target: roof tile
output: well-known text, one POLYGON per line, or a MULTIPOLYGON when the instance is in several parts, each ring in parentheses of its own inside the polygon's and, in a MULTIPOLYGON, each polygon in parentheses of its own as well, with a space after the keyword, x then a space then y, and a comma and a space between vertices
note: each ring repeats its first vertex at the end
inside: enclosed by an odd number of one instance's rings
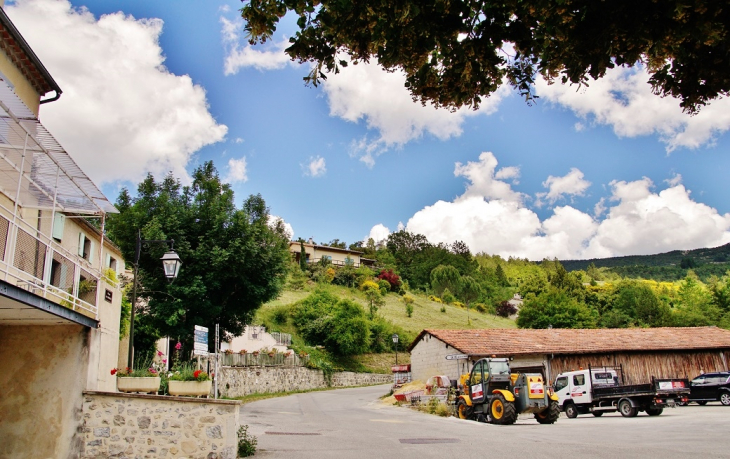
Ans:
POLYGON ((467 330, 439 330, 429 329, 423 330, 410 346, 409 351, 428 333, 463 353, 471 355, 515 355, 551 353, 556 354, 579 354, 636 351, 658 351, 712 349, 730 349, 730 331, 714 327, 675 327, 671 328, 585 329, 489 329, 467 330))

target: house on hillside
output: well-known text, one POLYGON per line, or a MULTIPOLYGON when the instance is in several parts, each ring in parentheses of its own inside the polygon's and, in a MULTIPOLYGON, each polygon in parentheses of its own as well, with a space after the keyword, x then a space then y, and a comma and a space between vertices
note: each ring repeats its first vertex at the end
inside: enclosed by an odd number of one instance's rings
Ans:
POLYGON ((122 293, 117 278, 124 268, 121 252, 104 237, 105 215, 117 211, 114 207, 40 122, 38 116, 40 105, 58 99, 62 91, 4 12, 0 7, 0 369, 0 440, 0 457, 71 457, 81 441, 80 422, 84 390, 116 391, 116 380, 109 372, 117 363, 121 301, 122 293))
POLYGON ((480 358, 493 356, 510 358, 512 369, 528 372, 541 372, 550 382, 561 372, 594 366, 622 366, 626 383, 642 383, 650 380, 652 376, 661 378, 680 377, 692 378, 704 372, 727 371, 730 360, 730 331, 714 327, 686 328, 575 329, 492 329, 470 330, 423 330, 408 348, 411 358, 413 379, 425 380, 434 375, 448 375, 451 379, 469 371, 474 362, 480 358), (466 360, 447 360, 447 355, 460 354, 468 356, 466 360))
MULTIPOLYGON (((316 244, 311 237, 308 241, 303 243, 305 251, 306 264, 317 263, 324 259, 328 259, 334 266, 343 266, 350 262, 356 269, 361 265, 372 267, 376 266, 374 260, 361 257, 362 252, 352 250, 326 246, 316 244)), ((290 251, 293 260, 299 263, 301 256, 301 243, 297 241, 290 241, 290 251)))

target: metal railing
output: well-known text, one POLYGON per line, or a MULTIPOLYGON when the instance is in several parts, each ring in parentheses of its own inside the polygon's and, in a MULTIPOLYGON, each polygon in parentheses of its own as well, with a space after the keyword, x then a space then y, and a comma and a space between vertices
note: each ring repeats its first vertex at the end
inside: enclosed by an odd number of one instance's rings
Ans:
POLYGON ((271 332, 270 334, 276 341, 276 345, 285 346, 290 346, 292 341, 292 337, 291 334, 285 333, 275 332, 271 332))
POLYGON ((10 219, 5 216, 13 213, 4 207, 0 207, 5 215, 0 215, 0 275, 2 279, 23 289, 89 317, 96 319, 98 315, 97 298, 101 273, 92 267, 90 263, 71 253, 55 241, 20 218, 10 219))
POLYGON ((236 353, 227 354, 226 352, 221 354, 221 364, 224 366, 241 367, 250 366, 306 366, 310 360, 308 355, 301 356, 294 353, 287 355, 283 353, 268 354, 264 353, 248 353, 244 354, 236 353))

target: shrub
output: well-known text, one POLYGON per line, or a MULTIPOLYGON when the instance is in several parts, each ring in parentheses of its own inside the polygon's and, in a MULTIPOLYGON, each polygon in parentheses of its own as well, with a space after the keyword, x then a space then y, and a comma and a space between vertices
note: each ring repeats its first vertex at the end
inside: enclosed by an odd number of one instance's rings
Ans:
POLYGON ((405 308, 406 313, 407 317, 411 318, 413 311, 413 305, 410 303, 406 303, 405 308))
POLYGON ((485 305, 484 303, 476 303, 474 307, 478 312, 483 313, 495 313, 495 311, 493 307, 485 305))
POLYGON ((277 324, 282 325, 287 323, 288 319, 291 314, 291 307, 288 305, 282 305, 273 309, 272 314, 272 320, 277 324))
POLYGON ((452 293, 448 288, 444 290, 442 295, 441 298, 444 303, 449 304, 453 303, 456 299, 452 293))
POLYGON ((323 345, 330 351, 340 355, 350 355, 363 353, 369 349, 370 337, 369 323, 362 308, 356 303, 351 300, 341 299, 329 292, 323 290, 319 290, 297 303, 294 315, 294 322, 307 343, 314 345, 323 345))
POLYGON ((238 448, 237 452, 239 457, 247 457, 252 456, 256 453, 257 439, 254 435, 249 435, 247 431, 249 427, 246 425, 241 425, 237 433, 238 439, 238 448))
POLYGON ((462 309, 465 309, 465 304, 462 302, 458 301, 454 301, 453 304, 455 306, 462 309))
POLYGON ((496 309, 496 314, 502 317, 508 317, 513 314, 517 313, 517 308, 508 301, 504 301, 500 302, 496 309))
POLYGON ((398 291, 401 284, 401 280, 399 276, 391 269, 387 270, 383 269, 377 277, 378 279, 388 281, 388 287, 390 291, 398 291))
POLYGON ((378 285, 381 293, 381 295, 385 296, 390 290, 390 284, 388 281, 381 279, 380 278, 377 282, 378 285))
POLYGON ((445 306, 442 306, 440 310, 440 312, 445 313, 446 313, 446 309, 445 306))
POLYGON ((438 303, 443 303, 443 301, 438 297, 433 295, 429 295, 429 300, 438 303))
POLYGON ((442 417, 447 417, 451 414, 448 406, 447 404, 442 402, 443 403, 439 403, 437 407, 436 406, 435 414, 442 417))

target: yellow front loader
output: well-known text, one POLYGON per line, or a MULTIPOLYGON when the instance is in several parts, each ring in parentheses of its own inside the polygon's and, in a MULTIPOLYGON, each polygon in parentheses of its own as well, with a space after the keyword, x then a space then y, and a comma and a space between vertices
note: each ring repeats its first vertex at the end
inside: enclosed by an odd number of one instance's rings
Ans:
POLYGON ((460 379, 460 390, 456 400, 457 414, 462 419, 471 419, 490 422, 496 424, 513 424, 520 413, 533 413, 539 424, 552 424, 556 422, 560 413, 557 396, 546 389, 542 375, 538 373, 511 373, 508 359, 486 358, 477 361, 469 374, 462 375, 460 379))

